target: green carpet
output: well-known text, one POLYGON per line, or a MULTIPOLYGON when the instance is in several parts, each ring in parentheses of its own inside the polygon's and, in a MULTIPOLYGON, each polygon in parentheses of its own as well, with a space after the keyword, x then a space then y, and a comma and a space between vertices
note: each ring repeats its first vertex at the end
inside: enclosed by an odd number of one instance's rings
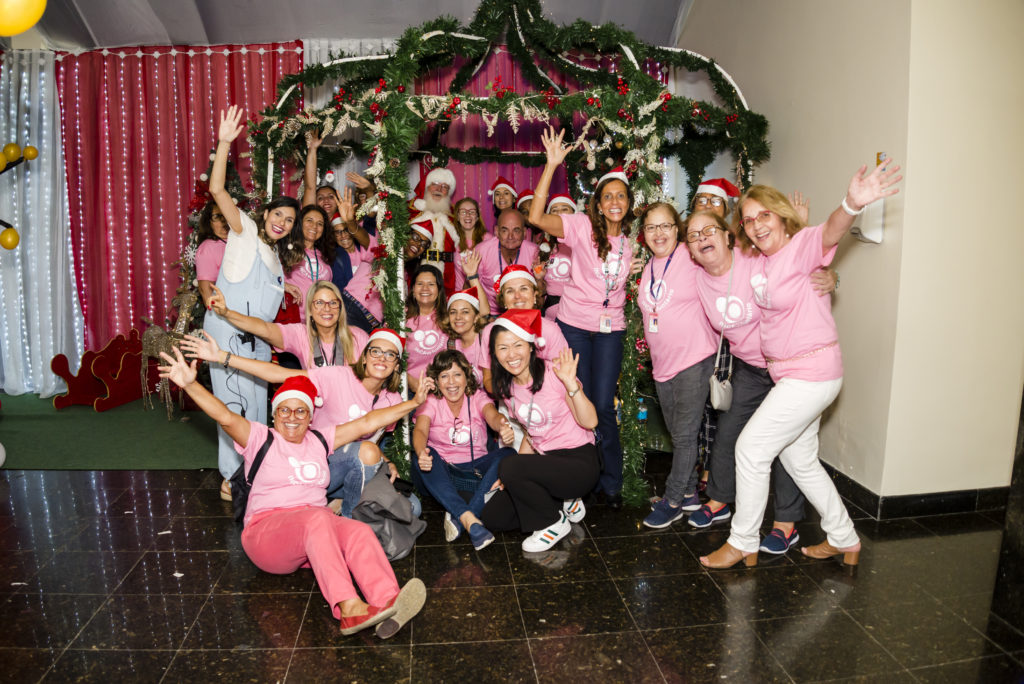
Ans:
POLYGON ((129 470, 150 469, 158 470, 212 468, 217 466, 216 427, 213 421, 200 411, 183 412, 175 406, 173 422, 167 420, 165 407, 160 403, 155 410, 144 410, 141 400, 99 413, 87 406, 74 406, 58 411, 54 409, 50 399, 41 399, 34 395, 11 396, 0 393, 0 442, 6 450, 5 469, 129 470))

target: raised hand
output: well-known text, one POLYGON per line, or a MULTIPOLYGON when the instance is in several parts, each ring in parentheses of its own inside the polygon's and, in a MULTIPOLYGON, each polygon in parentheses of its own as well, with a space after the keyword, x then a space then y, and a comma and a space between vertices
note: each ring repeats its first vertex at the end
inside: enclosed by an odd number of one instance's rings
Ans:
POLYGON ((463 253, 463 271, 467 277, 477 275, 479 266, 481 261, 481 256, 476 251, 471 249, 463 253))
POLYGON ((498 433, 501 441, 505 446, 510 446, 514 443, 515 437, 514 431, 508 420, 503 415, 501 418, 501 426, 498 433))
POLYGON ((562 144, 566 130, 562 129, 556 133, 554 127, 549 125, 545 131, 542 131, 542 144, 546 154, 547 164, 550 166, 557 166, 562 164, 568 154, 575 146, 562 144))
POLYGON ((553 361, 553 369, 557 378, 569 389, 577 387, 576 372, 578 366, 579 358, 578 354, 574 356, 569 348, 565 347, 560 351, 558 355, 553 361))
POLYGON ((344 175, 347 181, 354 184, 358 188, 364 190, 368 190, 372 189, 373 185, 367 178, 353 171, 349 171, 344 175))
POLYGON ((851 210, 857 211, 879 199, 896 194, 900 190, 893 186, 902 180, 902 175, 896 175, 900 169, 900 165, 895 165, 891 159, 886 159, 883 163, 877 166, 865 175, 868 165, 862 165, 852 178, 847 191, 846 200, 847 204, 851 210))
POLYGON ((323 141, 316 130, 311 131, 307 131, 305 135, 307 146, 309 151, 313 151, 317 150, 323 141))
POLYGON ((794 191, 787 196, 789 200, 803 224, 807 224, 809 216, 809 200, 803 196, 800 191, 794 191))
POLYGON ((431 391, 435 390, 435 385, 434 380, 426 375, 425 371, 420 372, 418 387, 413 399, 417 404, 418 406, 423 404, 426 400, 431 391))
POLYGON ((353 201, 353 189, 347 186, 342 193, 338 205, 338 212, 343 222, 347 223, 355 220, 355 205, 353 201))
POLYGON ((216 286, 212 286, 212 293, 207 308, 220 316, 226 316, 229 310, 226 304, 225 298, 221 291, 216 286))
POLYGON ((191 334, 184 337, 178 345, 190 358, 203 360, 208 362, 215 363, 220 361, 219 354, 220 350, 216 341, 204 331, 200 330, 197 334, 191 334))
POLYGON ((231 105, 226 113, 222 110, 220 116, 218 131, 218 141, 231 143, 238 137, 245 128, 245 126, 241 124, 243 111, 237 105, 231 105))
POLYGON ((189 365, 185 360, 178 348, 172 348, 174 354, 174 358, 165 352, 160 352, 160 356, 163 358, 167 365, 158 365, 159 377, 168 379, 179 387, 184 388, 195 381, 197 373, 197 361, 193 360, 189 365))

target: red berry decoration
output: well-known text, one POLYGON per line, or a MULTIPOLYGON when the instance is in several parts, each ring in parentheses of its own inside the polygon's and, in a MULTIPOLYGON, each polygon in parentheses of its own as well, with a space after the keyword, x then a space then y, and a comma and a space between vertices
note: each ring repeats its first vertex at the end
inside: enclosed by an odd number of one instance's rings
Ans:
POLYGON ((404 93, 405 91, 405 87, 404 85, 401 85, 397 86, 397 91, 400 93, 404 93))
POLYGON ((392 218, 392 212, 390 211, 386 211, 384 215, 385 220, 391 220, 392 218))
POLYGON ((453 98, 452 102, 454 105, 458 105, 462 102, 461 101, 460 97, 457 96, 453 98))
POLYGON ((588 97, 587 100, 587 104, 592 106, 595 102, 595 99, 592 97, 588 97))

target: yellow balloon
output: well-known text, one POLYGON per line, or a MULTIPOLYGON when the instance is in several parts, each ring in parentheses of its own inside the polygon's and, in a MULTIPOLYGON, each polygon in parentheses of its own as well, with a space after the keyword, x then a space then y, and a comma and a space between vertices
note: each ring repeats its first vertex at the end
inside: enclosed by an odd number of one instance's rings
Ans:
MULTIPOLYGON (((21 156, 21 147, 16 143, 12 142, 7 144, 3 148, 3 153, 7 160, 11 162, 18 160, 21 156)), ((4 0, 0 0, 1 3, 4 0)))
POLYGON ((0 172, 2 172, 5 168, 7 164, 7 159, 5 158, 7 157, 2 154, 0 154, 0 172))
POLYGON ((8 228, 0 232, 0 246, 8 250, 13 250, 19 244, 20 238, 18 232, 13 228, 8 228))
POLYGON ((0 0, 0 36, 11 36, 25 32, 37 23, 43 14, 46 7, 46 0, 0 0))
POLYGON ((33 160, 37 158, 39 153, 37 149, 33 146, 29 145, 24 148, 22 152, 26 160, 33 160))

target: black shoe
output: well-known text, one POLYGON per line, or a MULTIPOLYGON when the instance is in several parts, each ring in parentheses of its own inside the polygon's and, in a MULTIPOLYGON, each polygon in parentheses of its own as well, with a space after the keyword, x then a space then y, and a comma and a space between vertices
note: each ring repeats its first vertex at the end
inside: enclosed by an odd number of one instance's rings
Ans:
POLYGON ((608 494, 606 498, 607 504, 611 510, 618 511, 622 509, 623 505, 623 500, 620 492, 613 494, 608 494))

